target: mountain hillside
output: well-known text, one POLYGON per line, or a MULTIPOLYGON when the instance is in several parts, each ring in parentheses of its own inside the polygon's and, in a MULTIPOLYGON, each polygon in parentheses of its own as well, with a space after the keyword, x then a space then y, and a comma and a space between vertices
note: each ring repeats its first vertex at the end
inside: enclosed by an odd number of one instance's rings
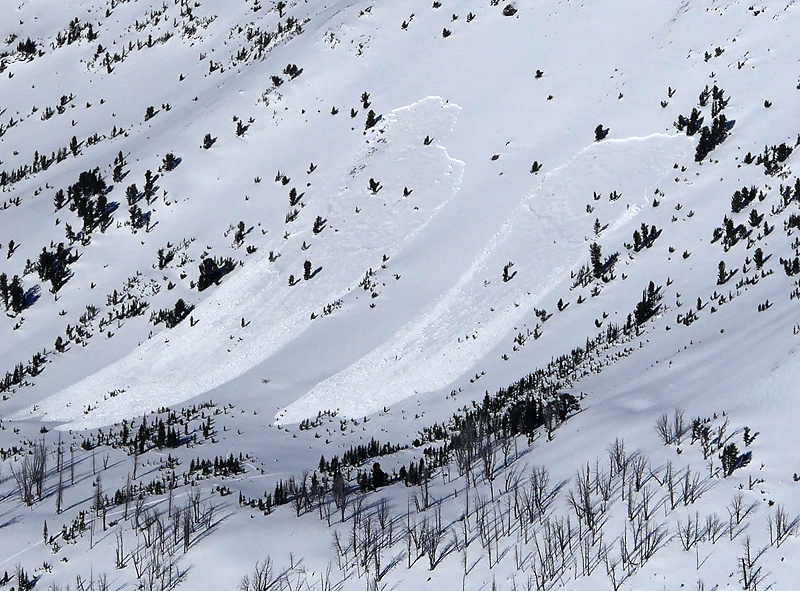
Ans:
POLYGON ((791 589, 798 577, 798 461, 796 352, 800 330, 800 180, 794 170, 800 130, 792 125, 800 104, 796 2, 752 4, 721 0, 500 2, 496 0, 288 1, 23 0, 0 10, 0 332, 0 574, 0 585, 29 588, 313 590, 386 589, 791 589))

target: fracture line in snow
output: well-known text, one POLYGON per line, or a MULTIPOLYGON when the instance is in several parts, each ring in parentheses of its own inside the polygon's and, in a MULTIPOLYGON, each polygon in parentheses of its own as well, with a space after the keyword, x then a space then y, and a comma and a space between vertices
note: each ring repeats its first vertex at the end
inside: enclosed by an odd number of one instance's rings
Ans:
POLYGON ((344 370, 319 383, 306 395, 277 414, 276 422, 293 423, 326 410, 337 410, 340 414, 353 417, 364 416, 411 396, 444 388, 466 372, 493 349, 510 330, 568 276, 569 270, 584 262, 588 256, 585 235, 588 224, 585 205, 596 189, 605 193, 614 190, 630 196, 627 207, 610 222, 610 227, 619 227, 630 221, 647 201, 652 188, 690 151, 691 144, 684 136, 656 134, 648 137, 606 141, 589 146, 565 164, 549 173, 536 189, 526 196, 461 279, 442 297, 383 344, 344 370), (499 277, 506 262, 518 260, 514 278, 505 284, 499 277), (519 252, 536 253, 519 261, 519 252))

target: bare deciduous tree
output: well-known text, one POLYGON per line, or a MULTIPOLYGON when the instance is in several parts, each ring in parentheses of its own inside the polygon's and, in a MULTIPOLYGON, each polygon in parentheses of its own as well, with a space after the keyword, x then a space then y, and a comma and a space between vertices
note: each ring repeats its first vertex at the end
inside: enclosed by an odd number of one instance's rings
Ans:
POLYGON ((547 504, 550 496, 549 485, 550 476, 547 468, 535 466, 531 468, 529 479, 530 483, 531 496, 535 507, 539 515, 543 516, 547 504))
POLYGON ((493 483, 496 464, 496 449, 491 439, 489 434, 481 438, 481 442, 479 448, 479 456, 481 461, 481 465, 484 478, 490 485, 490 492, 492 501, 494 501, 494 496, 493 483))
POLYGON ((267 556, 263 562, 257 562, 254 567, 251 575, 245 575, 241 580, 239 586, 240 591, 268 591, 276 587, 283 577, 280 574, 276 575, 273 572, 273 565, 271 557, 267 556))
POLYGON ((623 475, 623 482, 624 478, 623 472, 628 461, 628 457, 625 448, 624 439, 616 438, 613 444, 610 445, 608 449, 609 464, 611 476, 623 475))
POLYGON ((678 537, 684 550, 687 551, 691 550, 695 545, 701 541, 702 533, 700 527, 699 513, 696 512, 695 516, 688 515, 685 521, 678 522, 677 527, 677 531, 678 537))
POLYGON ((730 504, 726 507, 729 515, 729 525, 728 529, 730 541, 732 540, 745 528, 739 527, 746 518, 756 509, 757 505, 755 501, 749 505, 745 505, 744 496, 741 492, 737 492, 730 504))
POLYGON ((446 530, 442 529, 434 522, 425 517, 422 523, 420 535, 421 547, 422 552, 427 555, 429 563, 430 570, 434 570, 438 562, 439 557, 438 552, 439 547, 445 535, 446 530))
POLYGON ((665 445, 670 445, 674 439, 674 433, 670 424, 669 418, 668 414, 664 413, 657 419, 655 428, 657 433, 665 445))
POLYGON ((25 505, 30 506, 42 497, 46 472, 46 449, 44 440, 40 440, 34 444, 29 454, 24 456, 16 468, 12 464, 11 471, 17 485, 17 488, 20 499, 25 505))
POLYGON ((679 445, 681 444, 683 437, 687 431, 687 427, 684 418, 684 410, 676 407, 674 411, 673 426, 673 431, 675 442, 679 445))
POLYGON ((647 470, 649 463, 646 457, 640 453, 636 453, 630 457, 630 464, 632 481, 635 491, 639 492, 646 481, 645 474, 647 470))
POLYGON ((759 560, 767 548, 765 547, 759 550, 753 548, 750 536, 748 534, 743 541, 743 554, 739 559, 739 569, 741 576, 740 580, 743 586, 746 591, 757 591, 759 583, 768 575, 763 572, 762 566, 758 565, 759 560))
POLYGON ((333 477, 332 495, 336 506, 340 511, 341 515, 341 520, 344 521, 345 513, 350 492, 349 488, 345 479, 341 472, 337 472, 333 477))
POLYGON ((796 517, 790 521, 784 508, 782 505, 777 505, 775 512, 768 516, 768 522, 770 537, 770 543, 779 547, 788 536, 797 534, 798 526, 800 522, 800 517, 796 517))
POLYGON ((117 569, 122 569, 125 565, 124 543, 123 534, 122 528, 117 528, 116 533, 115 565, 117 569))

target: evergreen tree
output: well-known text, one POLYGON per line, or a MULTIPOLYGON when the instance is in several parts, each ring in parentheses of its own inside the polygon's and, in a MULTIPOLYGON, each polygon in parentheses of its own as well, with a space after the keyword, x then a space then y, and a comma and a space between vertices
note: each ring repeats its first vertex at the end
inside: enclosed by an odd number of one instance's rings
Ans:
POLYGON ((37 260, 36 267, 38 273, 41 281, 50 281, 51 285, 51 291, 56 294, 66 282, 70 275, 68 265, 75 260, 69 253, 69 249, 65 248, 64 243, 59 243, 55 251, 48 251, 44 247, 37 260))
POLYGON ((656 288, 655 284, 651 280, 647 289, 643 291, 642 300, 638 302, 634 310, 634 317, 636 325, 642 325, 653 316, 657 312, 659 303, 661 299, 660 288, 656 288))
POLYGON ((145 215, 141 209, 136 203, 129 208, 130 220, 131 227, 135 230, 133 231, 143 228, 146 224, 146 219, 145 215))
POLYGON ((54 196, 54 204, 56 211, 60 210, 66 203, 65 193, 63 189, 59 189, 54 196))
POLYGON ((374 110, 369 110, 366 121, 365 126, 365 130, 368 130, 373 127, 377 124, 377 119, 374 110))
POLYGON ((151 171, 147 170, 145 173, 145 183, 143 191, 146 200, 149 205, 151 199, 154 194, 155 188, 154 183, 154 179, 151 171))
POLYGON ((753 259, 757 269, 759 270, 762 268, 765 261, 763 252, 761 248, 757 248, 754 253, 753 259))
POLYGON ((8 310, 10 303, 10 289, 6 273, 0 273, 0 298, 2 298, 3 304, 5 309, 8 310))
POLYGON ((10 307, 13 313, 17 314, 25 308, 25 293, 22 282, 19 276, 15 275, 12 280, 9 289, 10 303, 10 307))
POLYGON ((375 489, 379 488, 388 484, 388 476, 381 468, 379 462, 374 462, 372 469, 372 485, 375 489))
POLYGON ((738 466, 739 456, 738 447, 733 443, 726 445, 721 454, 720 457, 722 463, 723 475, 725 477, 729 477, 738 466))
POLYGON ((212 284, 214 283, 219 276, 219 267, 214 259, 209 256, 200 263, 199 268, 198 291, 203 291, 212 284))
POLYGON ((162 163, 164 171, 168 172, 173 170, 177 165, 177 160, 172 152, 166 154, 164 158, 162 163))
POLYGON ((234 237, 234 241, 237 245, 241 245, 243 243, 246 232, 246 227, 244 222, 240 221, 237 226, 236 231, 234 237))
POLYGON ((720 261, 718 267, 718 273, 717 284, 719 285, 723 284, 727 281, 728 277, 727 271, 726 269, 726 265, 724 261, 720 261))
POLYGON ((126 190, 126 199, 129 206, 134 205, 138 201, 139 197, 139 191, 135 183, 128 186, 126 190))
POLYGON ((199 291, 202 291, 220 279, 234 268, 235 264, 232 258, 220 259, 209 257, 202 261, 199 267, 200 274, 197 285, 199 291))
POLYGON ((594 277, 599 278, 602 276, 604 267, 602 257, 602 251, 601 246, 595 242, 590 245, 590 259, 594 277))

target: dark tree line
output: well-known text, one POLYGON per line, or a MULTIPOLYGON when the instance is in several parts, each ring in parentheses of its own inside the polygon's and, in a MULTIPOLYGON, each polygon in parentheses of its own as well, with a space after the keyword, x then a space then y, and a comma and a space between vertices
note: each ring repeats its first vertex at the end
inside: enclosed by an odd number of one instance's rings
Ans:
POLYGON ((157 325, 162 322, 170 329, 175 327, 189 315, 195 306, 188 304, 182 299, 178 299, 173 308, 165 308, 158 311, 153 311, 150 320, 152 324, 157 325))
POLYGON ((19 313, 29 305, 29 301, 24 288, 22 280, 18 275, 14 275, 10 282, 5 272, 0 275, 0 296, 5 310, 15 315, 19 313))
POLYGON ((736 122, 727 120, 725 115, 721 113, 727 106, 729 99, 725 97, 724 90, 715 85, 710 90, 707 85, 698 97, 699 108, 707 107, 711 99, 711 110, 712 124, 703 126, 703 117, 698 109, 694 108, 688 118, 681 114, 673 125, 680 131, 684 131, 689 137, 699 133, 700 137, 696 150, 695 161, 702 162, 715 148, 726 140, 729 132, 736 122))
POLYGON ((758 191, 755 186, 751 186, 750 188, 744 187, 740 190, 735 191, 731 199, 731 211, 735 214, 741 212, 747 207, 756 199, 763 201, 766 196, 762 191, 758 191))
POLYGON ((221 258, 209 257, 204 259, 199 266, 199 278, 197 284, 198 291, 203 291, 219 280, 234 269, 236 264, 232 258, 221 258))
POLYGON ((368 444, 352 446, 342 454, 341 458, 336 454, 328 461, 322 455, 318 467, 320 473, 325 474, 332 474, 347 468, 356 467, 361 465, 368 460, 382 456, 390 455, 407 448, 407 446, 398 445, 387 443, 382 444, 377 440, 372 437, 368 444))
POLYGON ((83 222, 83 234, 88 235, 98 226, 103 232, 111 224, 113 211, 118 207, 115 203, 109 203, 106 196, 107 190, 106 182, 100 174, 99 168, 80 173, 78 181, 69 187, 67 191, 67 202, 71 211, 76 212, 78 216, 83 222))
POLYGON ((652 247, 654 243, 662 232, 654 225, 649 227, 646 223, 642 223, 640 229, 635 230, 633 234, 633 249, 637 252, 643 249, 652 247))
POLYGON ((78 259, 78 255, 73 252, 71 248, 65 247, 63 243, 59 243, 55 250, 49 251, 44 247, 38 258, 36 265, 36 269, 39 275, 40 281, 49 281, 51 284, 51 292, 55 294, 60 290, 73 273, 69 269, 69 265, 78 259))

